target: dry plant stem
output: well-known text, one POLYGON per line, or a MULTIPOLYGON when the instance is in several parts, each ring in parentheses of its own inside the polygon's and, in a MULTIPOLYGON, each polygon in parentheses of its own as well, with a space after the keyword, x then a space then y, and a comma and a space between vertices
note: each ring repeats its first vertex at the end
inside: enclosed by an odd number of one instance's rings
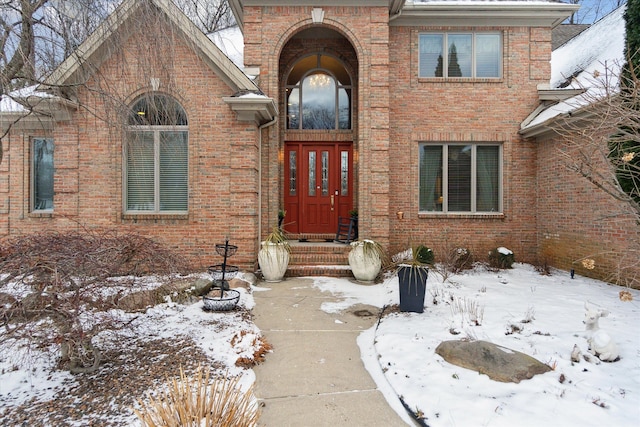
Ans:
POLYGON ((210 370, 200 367, 194 378, 187 378, 181 366, 179 379, 167 380, 167 387, 158 398, 149 397, 149 404, 140 403, 141 410, 134 409, 136 416, 148 427, 179 427, 183 426, 192 427, 212 426, 229 427, 251 427, 257 425, 259 413, 253 397, 252 386, 246 392, 242 392, 239 386, 239 377, 231 378, 227 375, 210 381, 210 370))

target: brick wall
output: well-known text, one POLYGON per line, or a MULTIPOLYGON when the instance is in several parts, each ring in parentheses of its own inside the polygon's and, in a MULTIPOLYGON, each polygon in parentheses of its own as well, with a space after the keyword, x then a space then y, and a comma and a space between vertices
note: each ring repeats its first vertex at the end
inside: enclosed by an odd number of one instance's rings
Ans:
MULTIPOLYGON (((138 20, 131 34, 109 44, 110 56, 99 67, 86 84, 78 88, 77 96, 81 106, 69 122, 58 123, 53 134, 55 142, 54 214, 32 214, 28 212, 29 189, 29 136, 36 136, 37 132, 13 133, 8 141, 8 154, 2 164, 8 171, 0 170, 0 181, 10 179, 8 195, 10 210, 0 211, 2 231, 13 235, 47 229, 115 227, 123 231, 134 231, 166 243, 188 257, 199 267, 219 263, 223 260, 214 252, 214 245, 228 239, 240 248, 231 262, 252 269, 257 258, 258 190, 258 136, 255 125, 238 122, 230 107, 221 100, 234 93, 194 52, 186 40, 160 17, 146 16, 138 20), (185 109, 189 123, 189 215, 166 216, 162 215, 123 215, 122 186, 122 147, 125 130, 121 107, 131 104, 135 97, 151 90, 151 78, 160 79, 159 91, 175 97, 185 109)), ((8 193, 0 184, 0 202, 8 193)))
MULTIPOLYGON (((539 189, 537 199, 539 216, 538 221, 538 236, 541 259, 553 266, 567 270, 575 269, 577 274, 606 280, 611 282, 640 288, 640 265, 638 265, 638 255, 640 251, 640 227, 628 210, 628 206, 608 195, 574 171, 567 169, 567 159, 576 159, 576 149, 563 143, 558 139, 546 137, 538 142, 538 168, 537 173, 539 189), (582 263, 583 258, 595 260, 595 269, 585 268, 582 263)), ((611 172, 601 157, 595 155, 590 159, 604 176, 609 176, 611 172)), ((604 134, 610 134, 615 130, 609 129, 604 134)))
MULTIPOLYGON (((389 240, 388 214, 389 210, 389 185, 388 164, 389 126, 388 11, 388 7, 340 7, 328 6, 322 8, 325 12, 323 26, 344 37, 340 39, 317 40, 305 39, 302 43, 291 39, 298 33, 313 26, 311 17, 312 7, 246 7, 244 13, 245 55, 245 65, 260 67, 260 85, 267 95, 279 100, 281 119, 277 127, 270 128, 268 137, 263 139, 263 184, 268 194, 268 209, 263 218, 263 230, 275 223, 278 206, 281 202, 282 165, 274 163, 286 137, 284 114, 285 110, 284 101, 279 90, 286 67, 301 51, 316 52, 320 49, 340 57, 353 74, 356 89, 353 103, 354 113, 354 130, 352 138, 357 159, 355 184, 358 190, 355 205, 360 211, 361 232, 386 244, 389 240)), ((325 133, 324 137, 331 139, 331 133, 325 133)))
POLYGON ((536 86, 549 76, 550 39, 549 30, 537 28, 457 28, 456 31, 503 31, 503 78, 497 81, 467 79, 454 81, 418 78, 418 36, 421 30, 449 31, 453 28, 442 27, 438 28, 393 28, 390 39, 391 84, 390 180, 391 186, 390 215, 392 234, 391 251, 406 248, 408 244, 424 244, 433 248, 437 258, 450 249, 462 246, 471 249, 477 260, 486 260, 489 249, 504 245, 514 251, 517 261, 537 263, 536 206, 536 145, 517 136, 520 124, 539 103, 536 86), (503 147, 503 216, 419 214, 418 173, 418 146, 420 142, 469 142, 484 141, 501 143, 503 147), (394 214, 399 211, 404 212, 404 219, 400 220, 394 214), (535 53, 529 42, 536 39, 535 53))

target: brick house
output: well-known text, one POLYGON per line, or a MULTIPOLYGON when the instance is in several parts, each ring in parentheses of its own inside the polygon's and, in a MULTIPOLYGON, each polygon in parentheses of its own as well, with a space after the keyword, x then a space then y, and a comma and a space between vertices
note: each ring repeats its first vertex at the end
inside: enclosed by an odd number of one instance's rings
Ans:
MULTIPOLYGON (((253 270, 260 241, 277 222, 278 210, 286 210, 285 228, 294 239, 329 240, 335 236, 339 217, 347 217, 353 208, 359 211, 359 235, 377 240, 393 252, 421 242, 442 251, 463 245, 479 255, 498 245, 512 248, 520 262, 542 262, 544 230, 540 230, 540 186, 540 143, 519 133, 523 122, 541 103, 540 85, 549 84, 552 29, 566 19, 578 6, 550 1, 475 2, 382 0, 312 2, 308 1, 229 0, 244 38, 244 70, 240 70, 168 0, 125 1, 110 18, 58 68, 37 93, 22 96, 22 103, 37 102, 36 111, 15 124, 3 142, 6 155, 0 166, 0 235, 12 235, 50 228, 115 227, 148 235, 179 249, 201 267, 211 262, 214 244, 228 238, 239 247, 236 263, 253 270)), ((5 128, 24 112, 20 106, 4 109, 0 124, 5 128)), ((578 213, 584 208, 578 204, 566 208, 578 213)), ((552 256, 558 266, 567 268, 566 262, 552 256)), ((324 259, 321 252, 306 258, 324 259)))

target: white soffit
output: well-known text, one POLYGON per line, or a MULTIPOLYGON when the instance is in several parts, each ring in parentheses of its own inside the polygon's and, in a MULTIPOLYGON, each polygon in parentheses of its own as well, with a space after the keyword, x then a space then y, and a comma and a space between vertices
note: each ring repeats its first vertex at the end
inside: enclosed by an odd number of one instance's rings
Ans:
POLYGON ((569 17, 574 12, 579 9, 580 5, 539 1, 484 1, 470 0, 448 1, 443 0, 421 3, 407 2, 399 15, 390 22, 390 26, 485 26, 508 27, 520 26, 531 27, 555 27, 569 17))

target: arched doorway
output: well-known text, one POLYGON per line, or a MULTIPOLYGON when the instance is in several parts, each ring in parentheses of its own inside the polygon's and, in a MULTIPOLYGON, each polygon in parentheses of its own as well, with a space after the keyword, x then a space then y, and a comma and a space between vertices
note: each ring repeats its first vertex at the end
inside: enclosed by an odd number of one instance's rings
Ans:
POLYGON ((355 204, 356 197, 354 147, 355 73, 355 53, 346 39, 332 30, 315 28, 298 33, 286 46, 282 56, 289 60, 281 70, 283 101, 282 110, 286 115, 283 132, 283 205, 286 212, 285 230, 303 238, 308 236, 329 237, 335 235, 339 217, 348 217, 355 204), (308 48, 303 51, 298 50, 298 44, 302 44, 308 48), (286 55, 294 51, 296 55, 286 55))

